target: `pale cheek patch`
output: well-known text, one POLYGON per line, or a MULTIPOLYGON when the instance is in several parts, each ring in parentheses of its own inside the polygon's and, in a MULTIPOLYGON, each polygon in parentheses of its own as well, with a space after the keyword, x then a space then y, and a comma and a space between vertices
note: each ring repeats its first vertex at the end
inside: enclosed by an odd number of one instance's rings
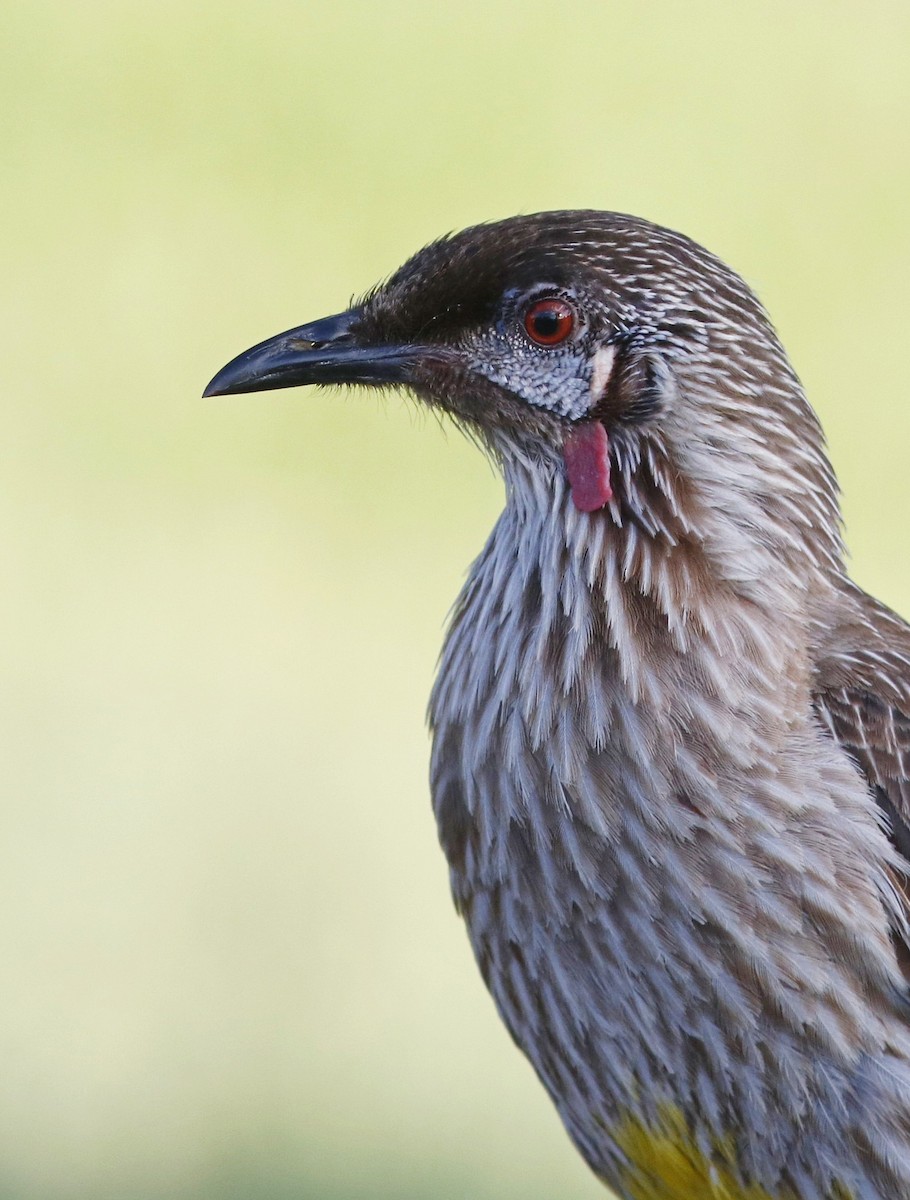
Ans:
POLYGON ((479 345, 480 353, 471 357, 470 366, 472 370, 508 390, 515 396, 536 408, 544 409, 570 420, 578 420, 586 415, 590 407, 590 363, 572 349, 566 350, 561 348, 545 353, 528 352, 500 339, 491 339, 479 345))
POLYGON ((592 357, 590 386, 591 408, 595 407, 603 398, 610 380, 615 360, 616 350, 615 345, 606 345, 598 349, 592 357))

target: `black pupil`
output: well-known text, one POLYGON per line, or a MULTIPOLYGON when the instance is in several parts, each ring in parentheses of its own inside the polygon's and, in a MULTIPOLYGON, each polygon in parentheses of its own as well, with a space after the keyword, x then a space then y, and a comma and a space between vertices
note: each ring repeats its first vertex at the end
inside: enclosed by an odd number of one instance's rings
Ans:
POLYGON ((533 319, 534 331, 543 339, 552 338, 559 334, 562 316, 561 312, 554 308, 547 308, 535 313, 533 319))

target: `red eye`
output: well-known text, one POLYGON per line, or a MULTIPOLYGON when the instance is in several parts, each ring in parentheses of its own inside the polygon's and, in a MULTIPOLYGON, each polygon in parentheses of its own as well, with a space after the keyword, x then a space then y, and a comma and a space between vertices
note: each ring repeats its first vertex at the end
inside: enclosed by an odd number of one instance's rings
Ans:
POLYGON ((553 298, 539 300, 531 304, 524 315, 524 328, 531 340, 539 345, 548 347, 560 344, 569 337, 575 327, 575 313, 572 307, 564 300, 553 298))

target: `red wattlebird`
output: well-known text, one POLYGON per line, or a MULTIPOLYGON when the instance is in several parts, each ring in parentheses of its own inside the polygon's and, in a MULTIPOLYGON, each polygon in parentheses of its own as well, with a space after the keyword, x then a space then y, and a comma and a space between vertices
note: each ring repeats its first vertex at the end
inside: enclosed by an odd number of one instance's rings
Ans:
POLYGON ((284 333, 239 356, 212 380, 207 395, 333 382, 404 387, 469 430, 503 469, 507 503, 457 602, 431 704, 433 801, 454 891, 485 980, 514 1039, 530 1059, 585 1160, 625 1200, 901 1200, 910 1197, 910 1027, 907 905, 910 835, 910 630, 901 620, 849 582, 843 562, 837 490, 818 423, 765 312, 739 276, 685 237, 623 214, 558 211, 478 227, 428 246, 352 310, 284 333))

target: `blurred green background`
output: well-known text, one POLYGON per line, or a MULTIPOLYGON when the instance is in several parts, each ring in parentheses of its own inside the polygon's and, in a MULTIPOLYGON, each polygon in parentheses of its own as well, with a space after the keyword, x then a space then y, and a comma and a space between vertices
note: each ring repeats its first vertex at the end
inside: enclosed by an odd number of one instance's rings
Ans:
POLYGON ((0 208, 2 428, 2 847, 0 861, 0 1197, 9 1200, 358 1197, 591 1198, 603 1194, 571 1149, 541 1089, 497 1022, 452 909, 427 797, 424 711, 446 611, 501 504, 500 485, 477 452, 399 399, 294 392, 200 401, 202 386, 230 356, 276 331, 340 308, 433 236, 471 222, 544 208, 586 206, 629 210, 684 230, 732 262, 761 292, 824 421, 842 483, 856 577, 909 614, 906 359, 910 288, 910 9, 905 3, 417 3, 12 2, 4 6, 0 208))

